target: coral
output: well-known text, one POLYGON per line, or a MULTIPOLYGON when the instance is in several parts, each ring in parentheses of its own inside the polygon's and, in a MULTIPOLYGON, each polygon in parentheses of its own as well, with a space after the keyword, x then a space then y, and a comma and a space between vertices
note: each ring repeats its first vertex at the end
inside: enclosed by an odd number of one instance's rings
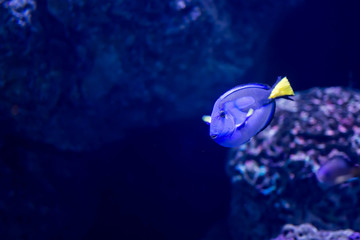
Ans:
POLYGON ((298 226, 295 226, 291 224, 286 224, 282 229, 282 233, 277 237, 272 240, 353 240, 357 238, 360 234, 349 229, 345 230, 327 231, 319 230, 310 224, 302 224, 298 226))
POLYGON ((12 16, 11 20, 15 21, 18 24, 23 27, 29 24, 31 24, 31 20, 32 12, 36 10, 36 2, 33 0, 10 0, 4 1, 6 0, 0 0, 0 4, 4 4, 2 5, 9 10, 12 16))
POLYGON ((290 104, 286 100, 278 102, 275 117, 270 126, 247 143, 232 151, 228 161, 228 173, 231 177, 233 186, 232 210, 230 220, 235 239, 240 239, 240 236, 249 236, 249 239, 261 239, 268 238, 279 231, 281 226, 286 223, 299 224, 303 222, 308 222, 325 229, 348 228, 360 231, 360 180, 356 178, 330 186, 325 185, 317 181, 316 174, 319 168, 335 157, 340 157, 354 165, 358 164, 360 160, 359 141, 360 116, 357 114, 360 108, 360 94, 358 90, 333 87, 331 88, 314 88, 307 91, 296 93, 295 101, 290 104))

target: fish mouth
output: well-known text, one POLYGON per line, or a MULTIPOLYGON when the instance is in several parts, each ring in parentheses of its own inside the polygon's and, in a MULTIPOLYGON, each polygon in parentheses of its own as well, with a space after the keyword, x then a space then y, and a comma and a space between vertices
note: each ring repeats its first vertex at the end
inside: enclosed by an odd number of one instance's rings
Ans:
POLYGON ((213 134, 209 136, 213 139, 215 139, 219 136, 217 134, 213 134))

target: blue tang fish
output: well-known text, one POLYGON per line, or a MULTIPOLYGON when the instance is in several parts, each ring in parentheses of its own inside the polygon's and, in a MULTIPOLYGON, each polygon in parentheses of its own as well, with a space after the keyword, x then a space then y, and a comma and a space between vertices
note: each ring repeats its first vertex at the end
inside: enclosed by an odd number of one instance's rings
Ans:
POLYGON ((210 125, 210 137, 219 144, 225 147, 236 147, 247 142, 254 136, 266 128, 273 118, 275 110, 275 99, 280 98, 284 98, 292 100, 289 96, 294 96, 294 93, 287 78, 286 77, 282 78, 279 77, 277 81, 271 89, 268 85, 258 84, 249 84, 241 85, 231 89, 219 97, 215 103, 212 111, 211 116, 203 116, 202 120, 210 125))
POLYGON ((333 157, 316 171, 316 176, 318 181, 326 186, 331 186, 343 183, 344 182, 354 180, 360 176, 360 168, 359 164, 354 164, 349 160, 345 158, 340 155, 333 157))

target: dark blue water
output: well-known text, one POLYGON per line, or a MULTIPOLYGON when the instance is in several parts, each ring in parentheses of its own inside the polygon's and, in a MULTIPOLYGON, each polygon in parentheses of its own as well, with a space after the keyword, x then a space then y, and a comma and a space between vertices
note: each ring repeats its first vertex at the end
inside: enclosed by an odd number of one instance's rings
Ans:
POLYGON ((356 25, 360 20, 357 12, 359 5, 356 1, 348 1, 344 2, 334 1, 315 1, 317 2, 304 1, 303 5, 285 15, 282 22, 273 33, 263 58, 265 69, 265 75, 275 75, 277 73, 286 71, 286 74, 294 80, 294 89, 306 89, 317 86, 323 87, 330 86, 351 86, 356 88, 360 88, 360 73, 359 69, 360 61, 359 47, 360 35, 356 33, 356 25))
POLYGON ((156 129, 147 129, 135 130, 127 140, 102 150, 99 154, 108 159, 107 177, 106 187, 102 190, 101 199, 94 222, 85 239, 98 239, 104 237, 108 239, 198 239, 203 236, 209 227, 225 219, 229 211, 230 191, 230 184, 225 172, 225 161, 219 160, 226 158, 226 152, 207 139, 207 129, 198 118, 187 121, 174 122, 156 129), (114 152, 114 148, 120 149, 114 152))
MULTIPOLYGON (((34 140, 31 135, 18 130, 19 121, 1 118, 1 147, 0 156, 4 189, 0 198, 0 220, 5 224, 7 229, 0 228, 5 233, 12 226, 21 226, 22 230, 15 228, 12 233, 3 236, 19 236, 12 239, 35 239, 28 235, 38 223, 52 222, 36 233, 38 237, 43 231, 55 239, 66 239, 70 236, 74 239, 92 240, 99 239, 179 239, 196 240, 205 237, 209 230, 217 226, 222 229, 223 239, 230 239, 225 222, 230 213, 231 183, 225 171, 228 150, 216 144, 208 137, 208 126, 201 121, 201 116, 209 113, 217 96, 211 96, 212 102, 206 107, 200 107, 204 112, 191 113, 145 127, 132 126, 121 133, 122 137, 92 149, 79 151, 62 149, 39 135, 34 140), (46 206, 44 217, 35 211, 38 205, 46 206), (64 222, 69 222, 72 227, 68 227, 64 222)), ((246 70, 242 78, 252 82, 265 82, 271 85, 278 75, 287 76, 296 92, 313 87, 342 86, 360 88, 360 38, 358 32, 359 17, 357 1, 306 1, 282 13, 277 24, 273 26, 266 40, 253 57, 254 64, 246 70)), ((80 60, 71 55, 80 41, 86 49, 86 40, 91 34, 85 34, 74 27, 75 23, 61 22, 46 10, 46 1, 38 1, 38 10, 45 13, 34 18, 45 23, 31 31, 48 32, 47 39, 37 44, 49 44, 45 47, 37 46, 40 51, 25 61, 21 56, 19 62, 25 65, 42 54, 43 60, 57 66, 70 77, 73 71, 79 71, 81 76, 91 71, 94 63, 89 61, 78 67, 74 67, 80 60)), ((189 91, 187 79, 195 80, 190 77, 201 75, 202 68, 191 69, 176 65, 173 76, 166 75, 165 80, 153 75, 144 85, 150 89, 158 79, 166 87, 182 72, 184 86, 174 84, 174 91, 187 92, 183 95, 200 94, 207 98, 210 91, 205 86, 201 93, 189 91)), ((19 95, 8 94, 18 80, 27 79, 33 76, 27 72, 9 76, 2 64, 0 80, 5 76, 10 79, 1 90, 0 97, 2 116, 9 115, 9 106, 21 106, 22 91, 19 95)), ((76 109, 76 99, 83 100, 84 96, 79 96, 69 90, 74 85, 81 85, 82 77, 73 83, 71 78, 65 78, 65 88, 55 109, 54 114, 65 106, 76 109)), ((125 107, 125 111, 119 113, 117 107, 123 103, 110 94, 109 101, 93 118, 102 119, 101 115, 112 111, 116 117, 125 116, 136 108, 125 107)), ((175 105, 171 99, 182 100, 170 95, 163 96, 160 88, 160 94, 149 103, 146 112, 155 112, 157 106, 175 105)), ((210 25, 207 21, 204 28, 191 28, 185 37, 179 34, 178 42, 191 42, 194 49, 206 48, 205 44, 196 44, 194 32, 207 31, 210 25)), ((159 58, 156 48, 149 56, 141 56, 134 65, 122 59, 124 66, 140 66, 139 70, 131 69, 134 79, 145 71, 142 64, 146 59, 159 58)), ((0 52, 5 60, 12 41, 4 37, 13 34, 4 27, 6 22, 0 22, 3 33, 0 39, 0 52)), ((233 62, 231 45, 224 44, 219 46, 215 44, 214 55, 224 55, 223 62, 233 62)), ((230 1, 221 1, 219 13, 244 7, 244 1, 230 1)), ((136 93, 138 86, 129 80, 111 91, 115 95, 122 89, 136 93)), ((196 17, 195 7, 175 14, 167 4, 167 15, 196 17)), ((168 56, 198 63, 197 54, 181 56, 181 50, 174 49, 174 54, 168 56)), ((233 84, 226 80, 234 76, 229 67, 229 76, 224 77, 224 84, 220 80, 212 91, 218 91, 233 84)), ((102 33, 104 40, 115 31, 116 25, 104 25, 102 33)), ((96 122, 95 126, 105 126, 116 121, 108 114, 103 122, 96 122)), ((88 20, 100 25, 108 20, 97 16, 88 20)), ((239 23, 236 14, 227 20, 229 26, 239 23)), ((156 12, 145 20, 160 21, 156 12)), ((96 54, 91 49, 83 54, 90 59, 96 54)), ((139 55, 143 54, 143 48, 129 50, 139 55)), ((27 34, 22 34, 16 41, 27 41, 27 34)), ((31 111, 38 106, 24 100, 31 111)), ((132 17, 126 15, 120 17, 131 23, 132 17)), ((137 10, 135 2, 125 6, 137 10)), ((6 8, 1 7, 1 14, 9 14, 6 8)), ((75 9, 77 16, 84 17, 79 9, 75 9)), ((179 21, 190 22, 188 18, 179 17, 179 21)), ((108 136, 111 140, 116 133, 109 131, 108 136)), ((37 61, 32 68, 41 69, 37 61)), ((144 19, 143 31, 148 27, 144 19)), ((144 105, 139 98, 139 109, 144 105)), ((18 62, 13 60, 14 70, 18 62)), ((264 6, 259 1, 259 10, 264 6)), ((168 26, 178 25, 173 21, 168 26)), ((26 126, 27 120, 20 123, 26 126)), ((144 118, 144 122, 153 120, 144 118)), ((154 63, 150 68, 158 66, 154 63)))

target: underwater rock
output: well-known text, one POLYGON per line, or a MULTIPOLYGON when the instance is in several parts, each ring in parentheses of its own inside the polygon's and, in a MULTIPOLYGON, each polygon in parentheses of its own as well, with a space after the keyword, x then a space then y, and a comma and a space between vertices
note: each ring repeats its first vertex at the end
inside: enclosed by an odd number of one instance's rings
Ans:
POLYGON ((349 229, 343 230, 329 231, 319 230, 310 224, 302 224, 298 226, 295 226, 291 224, 286 224, 282 229, 282 233, 276 238, 271 240, 304 240, 308 239, 315 240, 352 240, 359 239, 360 233, 353 231, 349 229))
POLYGON ((259 54, 273 28, 286 11, 297 5, 302 0, 232 1, 192 0, 115 1, 105 2, 101 0, 81 1, 45 0, 33 1, 1 0, 0 6, 0 40, 0 89, 1 93, 0 106, 2 121, 12 123, 13 131, 34 140, 52 144, 60 149, 79 150, 92 149, 122 138, 125 130, 134 127, 148 127, 178 119, 194 116, 200 112, 207 112, 207 108, 221 91, 239 83, 236 81, 253 65, 254 57, 259 54), (9 2, 29 2, 27 8, 31 14, 31 21, 21 20, 27 24, 21 24, 14 20, 14 14, 6 7, 9 2))
POLYGON ((246 144, 232 150, 227 165, 227 171, 231 178, 233 187, 233 194, 230 221, 232 234, 235 239, 267 239, 272 237, 280 231, 281 226, 287 223, 296 224, 308 222, 324 229, 344 229, 349 228, 360 232, 360 180, 352 169, 357 168, 360 161, 360 117, 358 113, 360 109, 360 91, 353 89, 348 89, 337 87, 329 88, 314 88, 307 91, 296 93, 295 101, 279 100, 277 104, 277 111, 274 119, 267 129, 260 133, 246 144))

